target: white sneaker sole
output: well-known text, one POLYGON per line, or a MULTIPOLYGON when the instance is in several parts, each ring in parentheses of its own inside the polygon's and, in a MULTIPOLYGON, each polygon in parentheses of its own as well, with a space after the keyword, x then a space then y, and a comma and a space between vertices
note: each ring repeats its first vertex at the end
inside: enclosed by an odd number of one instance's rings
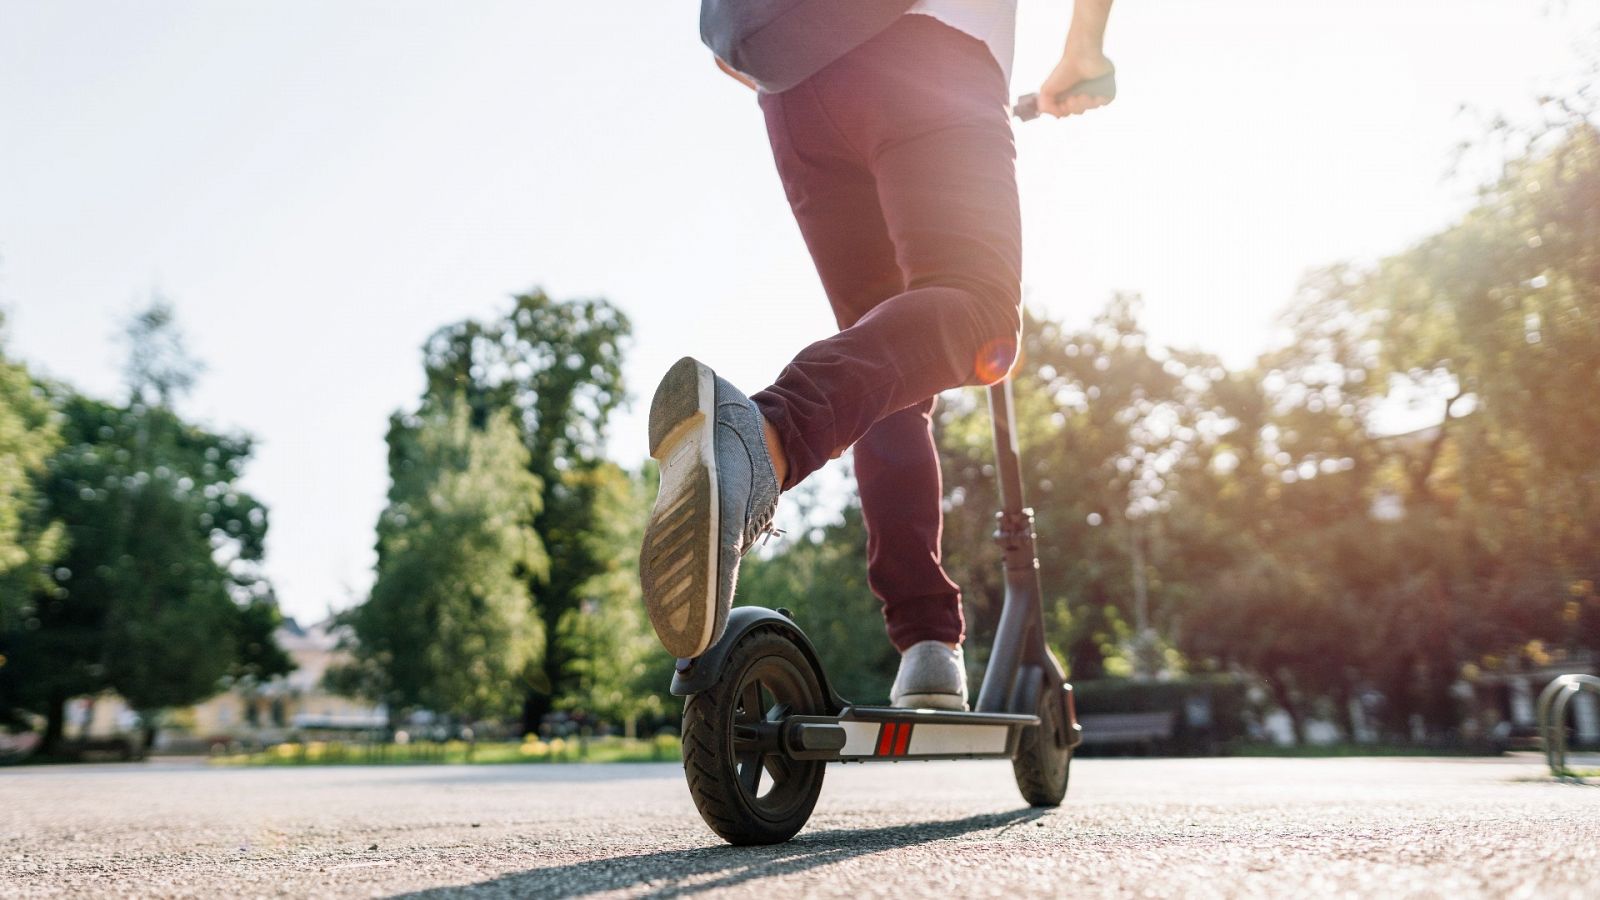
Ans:
POLYGON ((940 693, 930 694, 907 694, 893 700, 892 705, 897 708, 916 709, 933 709, 951 711, 968 711, 968 704, 959 695, 940 693))
POLYGON ((715 420, 715 375, 709 368, 687 356, 674 365, 663 378, 653 398, 649 418, 650 455, 659 462, 660 489, 646 529, 640 559, 640 574, 643 597, 653 628, 664 647, 679 658, 694 658, 708 649, 720 618, 717 595, 720 522, 714 440, 715 420))

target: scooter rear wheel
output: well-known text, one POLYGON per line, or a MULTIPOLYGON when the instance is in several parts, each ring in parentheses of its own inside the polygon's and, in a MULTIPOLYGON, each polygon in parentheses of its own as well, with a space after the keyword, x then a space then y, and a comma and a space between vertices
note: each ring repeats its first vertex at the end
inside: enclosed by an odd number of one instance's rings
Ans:
POLYGON ((1013 761, 1014 774, 1020 793, 1032 807, 1054 807, 1060 805, 1067 790, 1072 750, 1060 699, 1047 685, 1039 693, 1037 713, 1041 724, 1026 728, 1022 731, 1013 761))
POLYGON ((777 630, 758 630, 743 638, 728 655, 722 677, 712 687, 687 698, 683 728, 684 766, 690 793, 703 819, 717 835, 735 845, 770 844, 788 840, 806 824, 820 792, 826 763, 790 760, 782 754, 780 731, 786 716, 824 713, 826 702, 817 676, 802 650, 777 630))

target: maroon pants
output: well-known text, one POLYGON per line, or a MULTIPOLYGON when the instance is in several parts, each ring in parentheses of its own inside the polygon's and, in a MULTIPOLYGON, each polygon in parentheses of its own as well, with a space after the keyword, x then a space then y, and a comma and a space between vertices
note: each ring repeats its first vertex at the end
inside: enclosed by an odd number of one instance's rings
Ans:
POLYGON ((760 96, 779 173, 841 331, 804 349, 754 401, 776 429, 788 459, 787 489, 853 444, 863 516, 868 530, 869 586, 883 602, 890 638, 899 650, 928 638, 955 643, 963 638, 960 591, 941 568, 942 483, 931 426, 934 397, 945 389, 1000 380, 1012 365, 1020 331, 1020 225, 1006 82, 985 44, 928 16, 907 15, 890 28, 790 91, 760 96))

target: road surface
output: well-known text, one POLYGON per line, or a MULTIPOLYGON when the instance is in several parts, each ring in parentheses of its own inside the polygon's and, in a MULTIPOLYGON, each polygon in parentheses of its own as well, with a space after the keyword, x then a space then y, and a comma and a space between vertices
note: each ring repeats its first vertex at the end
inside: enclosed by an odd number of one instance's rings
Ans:
POLYGON ((1600 897, 1600 788, 1552 783, 1531 756, 1516 760, 1333 759, 1079 760, 1065 807, 1044 813, 1021 808, 1007 763, 908 763, 832 767, 811 825, 786 846, 748 849, 724 846, 700 823, 675 765, 392 767, 228 769, 173 763, 0 769, 0 896, 277 897, 675 897, 684 895, 786 897, 1307 897, 1600 897))

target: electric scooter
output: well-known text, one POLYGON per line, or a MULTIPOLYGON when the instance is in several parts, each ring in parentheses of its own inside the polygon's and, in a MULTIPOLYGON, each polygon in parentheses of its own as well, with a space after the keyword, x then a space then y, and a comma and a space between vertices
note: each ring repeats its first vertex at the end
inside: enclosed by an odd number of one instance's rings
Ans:
POLYGON ((670 692, 686 698, 682 736, 685 774, 694 803, 711 830, 735 846, 786 842, 805 825, 818 799, 826 765, 831 762, 890 762, 944 759, 1010 759, 1021 796, 1032 806, 1054 807, 1065 797, 1073 749, 1082 741, 1070 685, 1045 641, 1032 509, 1025 508, 1012 404, 1010 378, 988 388, 1002 505, 994 538, 1003 551, 1006 586, 1002 613, 974 712, 859 706, 833 692, 813 645, 787 610, 745 606, 730 610, 724 635, 699 658, 678 660, 670 692))
MULTIPOLYGON (((1006 597, 974 712, 862 706, 844 700, 830 687, 816 651, 789 611, 750 606, 731 609, 723 636, 700 657, 678 660, 670 693, 686 698, 682 735, 685 774, 696 807, 712 830, 734 845, 771 844, 789 840, 804 826, 816 804, 828 762, 889 762, 944 759, 1010 759, 1020 794, 1033 807, 1055 807, 1065 798, 1072 752, 1082 742, 1071 685, 1045 642, 1033 512, 1025 507, 1013 409, 1011 377, 988 388, 1002 508, 994 538, 1002 549, 1006 597)), ((1115 72, 1076 84, 1058 96, 1062 100, 1079 93, 1115 98, 1115 72)), ((1037 94, 1020 96, 1010 111, 1024 123, 1040 116, 1037 94)))

